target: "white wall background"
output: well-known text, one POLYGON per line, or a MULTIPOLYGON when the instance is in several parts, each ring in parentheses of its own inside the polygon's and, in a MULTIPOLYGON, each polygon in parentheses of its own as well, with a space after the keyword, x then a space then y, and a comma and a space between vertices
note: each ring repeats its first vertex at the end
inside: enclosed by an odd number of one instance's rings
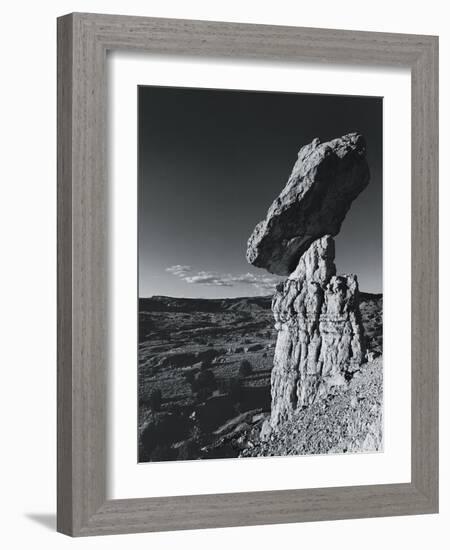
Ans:
MULTIPOLYGON (((450 19, 445 1, 438 0, 399 2, 384 0, 369 3, 358 0, 323 0, 319 2, 230 0, 219 2, 204 0, 164 0, 149 2, 134 0, 72 0, 36 2, 16 0, 2 5, 0 112, 0 183, 0 237, 1 241, 0 298, 0 407, 1 431, 0 476, 1 538, 3 547, 84 548, 163 548, 274 548, 284 544, 307 548, 351 548, 377 549, 398 546, 410 549, 447 547, 450 516, 449 464, 450 460, 449 418, 450 406, 446 393, 450 380, 447 356, 441 356, 441 514, 433 516, 371 519, 296 525, 254 527, 71 540, 54 532, 55 514, 56 306, 56 153, 56 16, 73 11, 83 11, 292 25, 378 31, 440 34, 441 128, 441 277, 444 282, 449 268, 449 170, 445 155, 450 149, 449 114, 450 78, 450 19)), ((450 308, 447 285, 442 285, 441 312, 450 308)), ((441 336, 444 342, 449 328, 448 316, 442 314, 441 336)))

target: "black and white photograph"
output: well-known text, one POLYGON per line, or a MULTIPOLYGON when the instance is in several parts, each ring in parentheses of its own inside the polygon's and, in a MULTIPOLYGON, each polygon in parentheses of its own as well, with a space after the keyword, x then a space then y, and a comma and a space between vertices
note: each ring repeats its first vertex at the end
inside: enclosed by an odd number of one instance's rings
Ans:
POLYGON ((138 86, 138 98, 138 446, 138 462, 383 452, 383 182, 382 173, 383 99, 379 97, 152 86, 138 86))

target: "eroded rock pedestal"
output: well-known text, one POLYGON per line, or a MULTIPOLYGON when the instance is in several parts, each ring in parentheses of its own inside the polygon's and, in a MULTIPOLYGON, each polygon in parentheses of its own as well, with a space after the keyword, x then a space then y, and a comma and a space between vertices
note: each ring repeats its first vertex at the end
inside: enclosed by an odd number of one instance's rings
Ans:
POLYGON ((272 307, 278 333, 271 382, 272 401, 270 427, 275 428, 281 422, 290 418, 296 409, 310 405, 318 398, 327 395, 333 386, 345 384, 346 375, 359 367, 364 357, 364 337, 359 308, 359 291, 356 275, 336 275, 334 260, 334 241, 330 235, 315 241, 300 259, 297 268, 284 283, 280 284, 273 298, 272 307))
POLYGON ((247 256, 249 263, 280 275, 289 275, 288 279, 277 288, 272 304, 278 334, 271 380, 272 406, 270 421, 264 425, 261 435, 263 438, 298 409, 309 406, 319 397, 327 395, 333 386, 344 384, 347 374, 359 367, 364 357, 364 338, 359 309, 358 283, 355 275, 336 275, 333 237, 339 233, 343 221, 353 201, 368 184, 370 175, 366 157, 365 139, 359 133, 352 133, 322 144, 318 138, 301 148, 287 184, 269 208, 265 219, 258 223, 248 241, 247 256))

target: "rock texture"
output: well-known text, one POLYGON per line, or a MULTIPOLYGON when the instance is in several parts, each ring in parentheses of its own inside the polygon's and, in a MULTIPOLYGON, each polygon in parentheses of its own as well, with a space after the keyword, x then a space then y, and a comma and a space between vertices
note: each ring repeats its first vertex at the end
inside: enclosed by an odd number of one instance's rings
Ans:
POLYGON ((334 387, 333 398, 326 400, 318 400, 306 408, 297 410, 290 419, 283 423, 266 438, 262 441, 256 425, 248 438, 249 444, 240 452, 243 457, 301 455, 311 455, 335 453, 345 453, 378 452, 383 450, 383 439, 382 435, 383 421, 382 413, 383 403, 383 370, 382 359, 378 358, 355 374, 346 386, 334 387))
POLYGON ((271 408, 270 429, 291 418, 294 412, 315 402, 318 397, 327 395, 334 386, 346 385, 346 375, 358 368, 364 358, 364 332, 358 305, 359 295, 356 275, 337 276, 334 261, 334 240, 328 235, 315 241, 301 258, 296 269, 285 282, 279 285, 272 301, 272 308, 278 333, 271 379, 272 404, 271 408))
POLYGON ((352 133, 322 144, 318 138, 300 149, 297 160, 285 188, 269 208, 266 218, 257 225, 248 241, 247 260, 256 267, 262 267, 275 274, 288 275, 295 269, 301 257, 315 240, 325 235, 335 236, 339 231, 343 220, 352 202, 367 185, 369 181, 369 170, 365 155, 365 140, 360 134, 352 133))

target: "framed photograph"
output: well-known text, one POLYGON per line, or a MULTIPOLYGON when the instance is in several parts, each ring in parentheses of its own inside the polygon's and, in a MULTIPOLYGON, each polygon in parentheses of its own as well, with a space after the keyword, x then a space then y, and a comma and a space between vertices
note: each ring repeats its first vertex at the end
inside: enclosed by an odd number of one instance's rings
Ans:
POLYGON ((76 536, 432 513, 438 512, 438 37, 74 13, 58 19, 58 531, 76 536))

